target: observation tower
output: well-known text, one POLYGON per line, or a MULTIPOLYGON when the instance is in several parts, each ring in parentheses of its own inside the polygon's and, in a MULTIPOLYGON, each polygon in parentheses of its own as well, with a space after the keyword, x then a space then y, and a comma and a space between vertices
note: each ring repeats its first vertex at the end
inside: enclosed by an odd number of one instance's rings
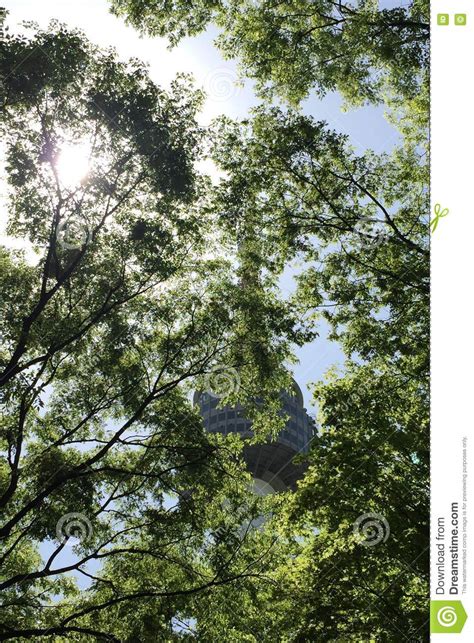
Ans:
MULTIPOLYGON (((293 379, 292 391, 281 392, 282 410, 289 417, 285 427, 274 441, 258 444, 244 446, 243 456, 249 471, 253 475, 255 492, 261 495, 296 488, 296 482, 303 474, 306 468, 304 464, 295 464, 292 459, 299 453, 307 453, 316 429, 314 420, 310 417, 305 408, 301 389, 293 379)), ((213 393, 196 391, 193 400, 199 407, 207 432, 220 434, 238 433, 242 438, 253 437, 252 422, 245 417, 242 405, 218 407, 219 397, 213 393)))

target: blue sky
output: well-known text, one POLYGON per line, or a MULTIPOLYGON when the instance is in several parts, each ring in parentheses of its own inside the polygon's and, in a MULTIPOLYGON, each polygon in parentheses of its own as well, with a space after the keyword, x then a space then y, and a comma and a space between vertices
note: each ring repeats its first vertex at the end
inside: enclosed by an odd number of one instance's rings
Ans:
MULTIPOLYGON (((14 28, 23 20, 34 20, 44 28, 53 17, 71 26, 81 28, 90 40, 102 46, 114 46, 121 58, 135 57, 148 62, 150 66, 150 75, 157 84, 167 87, 178 72, 192 73, 198 86, 204 88, 209 95, 201 117, 202 124, 207 124, 213 118, 223 113, 234 118, 245 117, 251 107, 259 103, 252 90, 252 83, 247 81, 244 87, 238 87, 237 65, 235 61, 225 61, 212 43, 217 33, 213 27, 199 37, 186 39, 171 51, 167 49, 167 40, 159 38, 141 38, 134 29, 127 27, 121 19, 116 18, 109 13, 107 0, 11 0, 5 0, 3 4, 10 12, 9 24, 14 28)), ((338 94, 332 93, 321 100, 312 95, 303 105, 304 112, 327 122, 335 130, 349 135, 354 147, 359 153, 368 148, 380 152, 390 149, 397 140, 397 132, 384 118, 383 109, 372 106, 341 112, 342 100, 338 94)), ((321 324, 320 337, 312 344, 296 351, 299 362, 294 368, 294 374, 302 389, 308 410, 314 411, 307 385, 320 379, 331 365, 342 362, 342 355, 337 345, 326 340, 326 326, 321 324)), ((283 291, 287 293, 292 290, 294 270, 287 269, 281 281, 283 291)), ((387 0, 382 3, 389 6, 395 4, 387 0)))

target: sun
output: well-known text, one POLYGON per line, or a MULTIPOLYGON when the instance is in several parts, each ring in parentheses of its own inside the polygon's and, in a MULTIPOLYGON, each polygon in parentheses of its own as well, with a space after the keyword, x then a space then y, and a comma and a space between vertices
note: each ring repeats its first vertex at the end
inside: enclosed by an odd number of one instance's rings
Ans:
POLYGON ((91 156, 91 150, 90 145, 83 143, 66 146, 62 148, 55 163, 56 169, 60 183, 65 187, 71 189, 78 187, 83 179, 86 178, 90 168, 91 156))

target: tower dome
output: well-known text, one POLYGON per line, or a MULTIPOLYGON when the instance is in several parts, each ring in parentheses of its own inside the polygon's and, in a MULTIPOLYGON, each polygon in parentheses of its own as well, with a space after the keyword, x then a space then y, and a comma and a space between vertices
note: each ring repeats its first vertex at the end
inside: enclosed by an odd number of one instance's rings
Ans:
MULTIPOLYGON (((299 453, 307 453, 312 439, 315 433, 315 423, 305 410, 301 389, 293 379, 292 390, 281 392, 282 410, 289 418, 285 427, 274 441, 244 446, 243 455, 248 469, 253 476, 256 493, 263 494, 295 488, 296 482, 304 473, 306 465, 293 463, 293 458, 299 453)), ((220 398, 213 393, 196 391, 193 400, 198 406, 207 432, 224 434, 237 433, 244 438, 253 436, 252 422, 245 417, 244 408, 240 405, 233 406, 227 405, 218 408, 220 398)))

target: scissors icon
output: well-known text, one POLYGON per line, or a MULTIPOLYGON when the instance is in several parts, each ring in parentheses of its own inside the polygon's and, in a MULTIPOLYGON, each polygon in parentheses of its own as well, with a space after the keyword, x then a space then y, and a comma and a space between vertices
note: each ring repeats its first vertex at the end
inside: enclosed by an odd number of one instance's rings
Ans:
POLYGON ((439 219, 443 218, 449 214, 449 209, 445 208, 441 209, 441 204, 437 203, 434 208, 434 212, 435 216, 434 217, 431 221, 430 224, 432 234, 436 229, 438 225, 439 219))

